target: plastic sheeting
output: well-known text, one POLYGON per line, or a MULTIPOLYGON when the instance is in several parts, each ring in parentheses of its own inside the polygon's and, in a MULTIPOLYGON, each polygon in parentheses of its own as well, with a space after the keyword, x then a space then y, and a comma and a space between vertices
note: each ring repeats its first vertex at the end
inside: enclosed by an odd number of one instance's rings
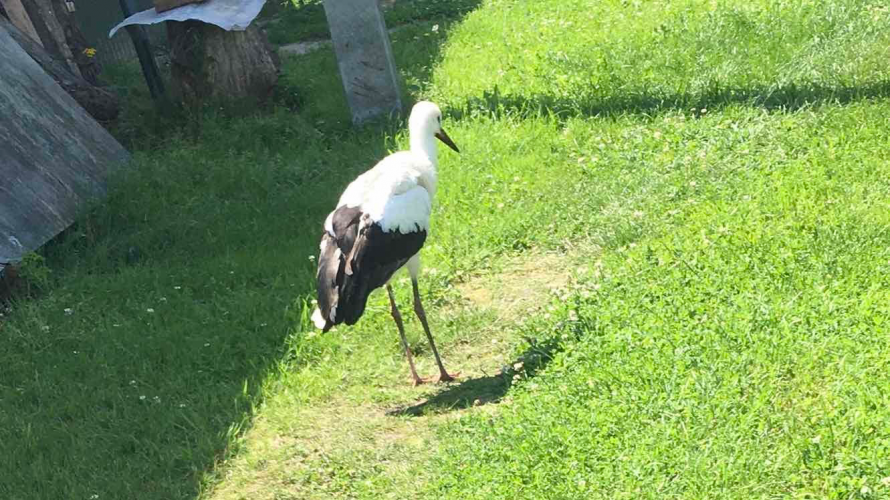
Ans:
POLYGON ((110 39, 120 28, 130 25, 146 25, 155 24, 167 21, 177 21, 196 20, 216 25, 227 31, 244 31, 260 12, 266 0, 207 0, 202 3, 185 5, 158 14, 154 8, 139 12, 127 18, 119 24, 112 28, 109 34, 110 39))

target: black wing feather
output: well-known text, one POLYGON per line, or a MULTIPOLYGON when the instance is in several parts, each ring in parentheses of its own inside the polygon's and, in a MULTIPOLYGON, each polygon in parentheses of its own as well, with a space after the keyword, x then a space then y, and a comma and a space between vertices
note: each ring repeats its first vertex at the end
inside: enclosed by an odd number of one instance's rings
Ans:
POLYGON ((324 232, 322 239, 327 243, 320 255, 317 279, 318 306, 326 321, 325 331, 338 323, 355 324, 363 314, 368 297, 372 291, 382 286, 414 255, 421 249, 428 234, 418 226, 415 231, 404 234, 397 231, 385 232, 378 224, 370 222, 358 208, 340 207, 334 212, 332 223, 334 234, 324 232))

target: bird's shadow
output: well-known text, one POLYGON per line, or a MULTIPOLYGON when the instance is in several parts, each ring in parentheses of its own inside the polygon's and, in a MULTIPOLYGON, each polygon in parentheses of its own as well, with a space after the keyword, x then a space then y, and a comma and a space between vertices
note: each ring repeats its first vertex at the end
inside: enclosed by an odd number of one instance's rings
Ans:
POLYGON ((512 385, 516 382, 533 377, 552 361, 557 353, 563 349, 562 341, 555 337, 542 341, 526 337, 529 346, 512 363, 492 375, 470 378, 448 386, 421 402, 408 406, 397 408, 387 412, 387 416, 420 416, 443 413, 481 405, 500 402, 512 385))

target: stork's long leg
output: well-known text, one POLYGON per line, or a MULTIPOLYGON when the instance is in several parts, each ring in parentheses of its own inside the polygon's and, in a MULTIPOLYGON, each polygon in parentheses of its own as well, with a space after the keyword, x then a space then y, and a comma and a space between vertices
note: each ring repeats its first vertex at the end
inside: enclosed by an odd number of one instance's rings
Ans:
POLYGON ((447 372, 442 362, 434 342, 421 301, 417 280, 412 275, 412 281, 414 300, 414 311, 420 320, 434 354, 440 372, 439 381, 445 382, 454 380, 457 373, 453 376, 447 372))
POLYGON ((397 307, 391 286, 387 283, 386 287, 391 305, 391 314, 398 328, 402 343, 410 369, 414 385, 418 385, 426 381, 418 376, 414 363, 412 354, 405 334, 401 315, 397 307))

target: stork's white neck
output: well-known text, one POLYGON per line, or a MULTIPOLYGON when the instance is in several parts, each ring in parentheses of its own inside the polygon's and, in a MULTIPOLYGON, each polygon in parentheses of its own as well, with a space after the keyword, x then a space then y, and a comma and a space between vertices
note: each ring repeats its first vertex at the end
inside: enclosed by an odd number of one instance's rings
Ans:
POLYGON ((413 154, 421 155, 429 159, 433 166, 437 167, 437 148, 436 139, 434 135, 425 130, 421 130, 419 131, 413 131, 410 135, 410 149, 413 154))

